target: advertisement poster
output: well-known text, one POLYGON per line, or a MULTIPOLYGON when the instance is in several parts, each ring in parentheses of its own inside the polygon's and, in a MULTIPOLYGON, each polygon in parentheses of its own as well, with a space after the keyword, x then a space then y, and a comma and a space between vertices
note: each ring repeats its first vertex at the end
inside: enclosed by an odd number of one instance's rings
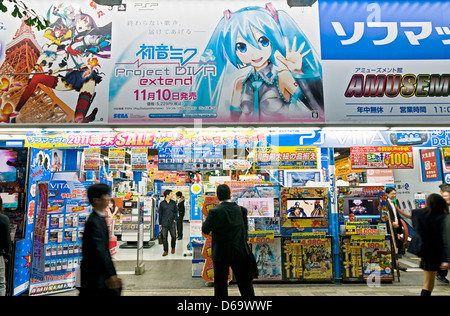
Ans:
POLYGON ((274 238, 274 231, 254 231, 249 233, 249 242, 256 260, 257 268, 259 272, 259 276, 257 280, 282 280, 281 261, 281 238, 274 238))
POLYGON ((60 124, 75 123, 99 125, 109 124, 160 123, 162 118, 165 124, 191 124, 200 119, 207 123, 361 123, 365 122, 422 123, 425 117, 431 122, 446 123, 450 114, 449 83, 450 77, 443 66, 449 55, 448 16, 450 4, 442 0, 418 1, 352 1, 321 0, 308 7, 290 7, 284 0, 260 1, 169 1, 135 2, 124 0, 122 5, 109 9, 94 2, 71 3, 55 0, 28 0, 26 5, 50 21, 49 27, 41 31, 27 26, 22 19, 6 14, 2 17, 0 33, 0 109, 2 113, 0 124, 60 124))
POLYGON ((131 148, 131 166, 133 171, 138 171, 142 172, 143 171, 147 171, 148 148, 131 148))
POLYGON ((293 234, 292 237, 282 237, 282 254, 283 280, 297 281, 308 280, 333 280, 332 255, 332 250, 331 239, 322 234, 313 233, 313 234, 301 233, 303 234, 293 234))
POLYGON ((162 118, 167 123, 193 123, 194 119, 202 119, 213 123, 244 122, 324 122, 324 114, 322 66, 319 53, 318 6, 303 8, 290 8, 285 1, 239 1, 231 3, 220 1, 197 1, 184 2, 170 1, 134 2, 124 0, 122 5, 108 8, 87 0, 83 3, 69 3, 56 0, 29 0, 26 5, 50 21, 49 27, 41 31, 26 26, 21 19, 3 15, 0 45, 8 48, 0 53, 1 99, 2 123, 35 123, 62 124, 66 123, 99 124, 142 123, 159 122, 162 118))
POLYGON ((392 253, 390 249, 390 243, 388 237, 383 235, 377 236, 365 236, 361 235, 359 236, 351 236, 350 243, 351 247, 356 247, 361 253, 362 277, 365 279, 371 276, 375 275, 381 279, 391 279, 394 271, 392 260, 392 253))
POLYGON ((109 162, 108 166, 109 170, 124 170, 125 164, 125 148, 109 148, 108 155, 109 160, 107 161, 109 162))
POLYGON ((28 183, 27 211, 25 231, 25 239, 19 240, 16 245, 14 264, 13 296, 16 296, 22 293, 28 289, 31 271, 33 235, 34 231, 35 217, 37 194, 36 195, 38 183, 41 182, 50 180, 51 172, 51 151, 31 148, 30 167, 30 177, 28 183))
POLYGON ((36 283, 32 281, 34 280, 37 282, 44 281, 45 249, 46 224, 47 220, 48 202, 48 195, 49 191, 47 182, 38 183, 37 194, 38 192, 36 222, 34 228, 33 256, 33 262, 31 276, 31 283, 36 283))
POLYGON ((292 236, 293 240, 301 239, 303 260, 304 264, 304 279, 309 280, 328 280, 333 278, 332 261, 332 252, 331 239, 326 237, 324 233, 320 234, 314 233, 309 234, 297 234, 292 236))
POLYGON ((317 169, 318 164, 317 149, 316 147, 294 147, 284 146, 282 147, 256 147, 255 160, 255 169, 259 170, 264 169, 264 170, 271 169, 317 169))
POLYGON ((239 198, 238 203, 241 206, 247 209, 248 213, 247 215, 249 218, 258 217, 274 217, 274 198, 239 198))
MULTIPOLYGON (((0 55, 0 77, 2 84, 0 99, 4 101, 1 109, 6 115, 1 117, 4 123, 30 123, 53 124, 76 123, 107 123, 107 103, 102 100, 108 100, 110 64, 113 26, 112 21, 112 12, 89 1, 83 3, 56 1, 28 0, 26 5, 34 9, 39 16, 44 17, 50 22, 50 26, 41 32, 24 24, 25 18, 15 18, 9 14, 3 14, 0 35, 0 44, 2 48, 0 55)), ((14 9, 7 4, 10 12, 14 9)))
POLYGON ((187 2, 159 1, 144 3, 127 2, 117 13, 114 28, 114 42, 121 45, 113 45, 114 67, 110 79, 108 123, 142 123, 164 119, 165 123, 193 122, 196 118, 207 122, 226 123, 235 122, 324 122, 324 112, 322 77, 322 68, 318 51, 318 13, 317 6, 309 8, 290 8, 285 1, 276 0, 271 2, 251 1, 240 1, 229 3, 221 1, 196 1, 187 2))
POLYGON ((442 66, 449 57, 450 47, 447 16, 450 11, 450 3, 446 1, 363 1, 355 0, 342 2, 334 0, 319 0, 321 54, 324 78, 324 100, 333 100, 333 106, 326 106, 326 122, 362 122, 401 123, 406 121, 410 124, 428 122, 447 122, 450 115, 449 78, 448 71, 442 66))
POLYGON ((254 186, 254 183, 244 182, 242 183, 247 183, 247 186, 239 187, 233 187, 231 192, 232 196, 232 199, 236 200, 239 205, 241 199, 251 199, 255 198, 262 199, 269 199, 273 201, 273 208, 274 208, 272 217, 249 217, 248 219, 249 231, 273 231, 276 235, 280 234, 280 201, 279 197, 280 189, 278 186, 274 187, 262 186, 254 186))
MULTIPOLYGON (((441 165, 440 161, 439 150, 433 149, 421 149, 420 152, 421 163, 422 175, 422 181, 426 182, 427 181, 442 181, 441 170, 441 165)), ((445 155, 444 158, 445 160, 445 155)))
POLYGON ((98 171, 100 168, 100 148, 85 148, 83 152, 84 152, 84 170, 87 171, 98 171))
POLYGON ((33 270, 29 292, 29 296, 35 296, 67 291, 75 288, 76 269, 80 263, 81 255, 82 238, 86 221, 91 211, 91 207, 87 200, 87 187, 92 184, 88 182, 66 181, 48 181, 48 189, 45 200, 47 209, 45 216, 43 226, 39 224, 39 214, 35 228, 35 241, 33 247, 34 251, 33 270), (42 248, 42 268, 38 274, 34 274, 34 270, 39 261, 36 257, 36 252, 42 248), (36 242, 36 235, 38 228, 43 230, 43 243, 41 247, 36 242))
POLYGON ((376 147, 372 146, 363 146, 359 147, 350 147, 351 168, 356 169, 414 169, 413 158, 413 151, 411 146, 380 146, 376 147))

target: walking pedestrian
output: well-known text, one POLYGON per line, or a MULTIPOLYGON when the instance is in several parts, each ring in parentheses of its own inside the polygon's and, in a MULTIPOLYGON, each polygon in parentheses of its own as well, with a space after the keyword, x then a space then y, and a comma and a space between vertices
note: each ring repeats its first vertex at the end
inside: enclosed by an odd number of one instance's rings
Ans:
POLYGON ((0 296, 6 296, 6 264, 10 260, 11 252, 10 224, 9 218, 3 214, 3 201, 0 196, 0 296))
POLYGON ((158 208, 159 216, 159 227, 162 233, 163 241, 163 256, 167 256, 168 252, 168 232, 170 232, 171 238, 171 253, 174 254, 176 245, 176 229, 177 211, 177 207, 176 202, 172 200, 173 196, 172 190, 168 189, 163 192, 164 200, 160 202, 159 209, 158 208))
POLYGON ((413 226, 415 230, 415 234, 419 234, 422 241, 422 251, 420 267, 424 272, 424 281, 421 296, 430 296, 433 290, 437 271, 440 269, 447 269, 447 261, 446 250, 444 246, 444 240, 443 231, 444 221, 448 212, 448 207, 444 198, 440 194, 433 193, 428 196, 426 200, 426 207, 422 209, 416 209, 412 211, 412 218, 413 226))
MULTIPOLYGON (((439 185, 440 193, 445 200, 448 207, 450 204, 450 185, 446 183, 442 183, 444 184, 439 185)), ((445 284, 449 284, 449 280, 447 279, 448 271, 447 269, 439 269, 437 272, 436 279, 440 282, 445 284)))
POLYGON ((178 240, 182 240, 183 236, 183 221, 185 213, 185 199, 181 191, 176 192, 177 202, 178 215, 177 220, 177 238, 178 240))
POLYGON ((398 268, 402 271, 407 271, 407 269, 399 264, 398 258, 402 255, 403 251, 403 241, 399 237, 400 234, 403 234, 403 229, 396 199, 396 191, 393 187, 388 187, 385 191, 388 197, 388 206, 387 206, 391 223, 391 226, 393 231, 393 235, 397 250, 397 260, 398 268))
POLYGON ((217 187, 217 194, 220 204, 209 211, 208 215, 202 227, 203 233, 208 234, 212 233, 212 256, 214 271, 214 282, 215 296, 228 296, 227 282, 230 266, 236 278, 239 290, 242 296, 255 296, 250 271, 249 250, 246 244, 248 237, 247 233, 248 229, 247 214, 247 210, 239 206, 234 202, 231 201, 231 192, 229 186, 222 184, 217 187))
POLYGON ((117 276, 116 270, 112 261, 109 246, 109 234, 106 221, 106 210, 110 201, 110 197, 111 189, 108 185, 99 183, 89 187, 87 193, 89 201, 93 207, 93 211, 86 222, 83 236, 82 247, 82 253, 83 257, 80 268, 81 278, 80 296, 116 296, 120 295, 122 284, 121 280, 117 276))

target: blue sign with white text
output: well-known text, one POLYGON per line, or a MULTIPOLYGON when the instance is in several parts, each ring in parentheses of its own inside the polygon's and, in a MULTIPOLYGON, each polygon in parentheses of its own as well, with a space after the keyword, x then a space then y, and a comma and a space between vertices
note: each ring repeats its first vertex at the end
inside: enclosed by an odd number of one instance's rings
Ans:
POLYGON ((450 59, 450 1, 351 1, 320 0, 319 7, 322 59, 335 60, 395 60, 418 59, 450 59))

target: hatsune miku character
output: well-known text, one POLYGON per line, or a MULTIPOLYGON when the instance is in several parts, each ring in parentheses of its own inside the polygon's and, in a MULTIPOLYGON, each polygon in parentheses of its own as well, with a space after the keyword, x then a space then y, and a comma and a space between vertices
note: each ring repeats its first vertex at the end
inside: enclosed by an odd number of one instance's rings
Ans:
POLYGON ((216 27, 202 56, 201 61, 206 62, 215 62, 217 70, 216 78, 200 77, 195 88, 198 92, 198 98, 204 105, 207 99, 215 106, 220 102, 223 88, 230 81, 229 76, 236 76, 237 69, 250 68, 249 72, 235 79, 233 86, 231 99, 226 97, 232 103, 226 106, 231 118, 235 120, 259 122, 283 122, 288 121, 299 122, 303 120, 319 118, 323 113, 322 71, 318 58, 301 29, 292 18, 284 11, 274 9, 271 3, 267 3, 265 7, 252 6, 243 8, 235 12, 226 10, 223 17, 216 27))

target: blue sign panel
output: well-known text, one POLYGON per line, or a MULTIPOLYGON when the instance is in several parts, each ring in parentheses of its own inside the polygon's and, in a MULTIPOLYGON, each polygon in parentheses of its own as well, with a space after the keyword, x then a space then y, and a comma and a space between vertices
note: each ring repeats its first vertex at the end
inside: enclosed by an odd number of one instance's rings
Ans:
POLYGON ((319 10, 321 37, 322 59, 337 60, 395 60, 428 59, 450 59, 450 1, 353 1, 319 0, 319 10))

